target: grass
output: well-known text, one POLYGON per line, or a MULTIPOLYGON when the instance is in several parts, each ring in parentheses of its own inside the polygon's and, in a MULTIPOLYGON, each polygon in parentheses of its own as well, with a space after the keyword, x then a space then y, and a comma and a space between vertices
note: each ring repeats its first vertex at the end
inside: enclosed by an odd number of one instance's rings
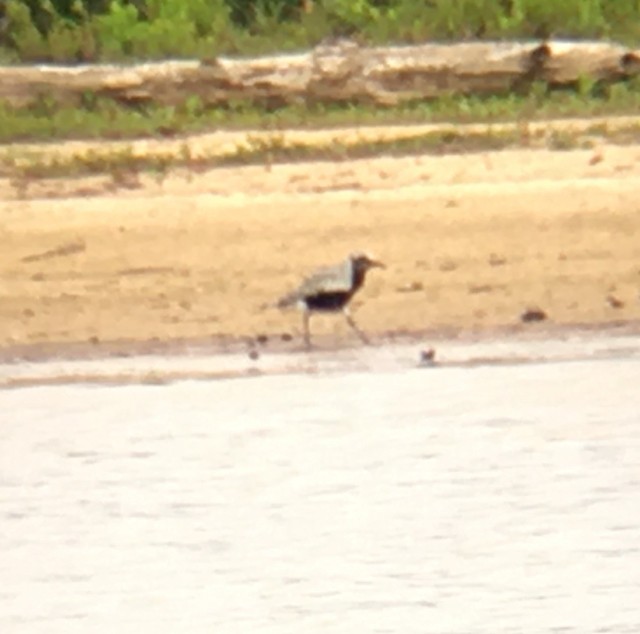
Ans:
POLYGON ((614 128, 598 121, 579 129, 561 129, 542 123, 538 125, 524 121, 510 125, 457 129, 449 125, 427 132, 421 132, 407 138, 364 138, 353 140, 327 137, 324 143, 296 140, 279 133, 268 135, 248 135, 231 150, 224 153, 213 151, 195 156, 186 141, 170 151, 164 148, 142 154, 135 152, 132 145, 115 148, 95 149, 74 153, 61 154, 46 148, 24 152, 17 146, 0 154, 0 175, 10 179, 24 193, 30 181, 39 179, 101 175, 110 175, 115 187, 136 181, 137 175, 144 173, 152 174, 161 181, 174 169, 186 169, 196 172, 220 167, 242 165, 270 165, 279 163, 316 160, 338 161, 382 156, 402 156, 424 154, 448 154, 522 147, 549 148, 560 150, 593 147, 595 138, 605 138, 609 143, 628 144, 640 142, 640 120, 627 122, 614 128))
POLYGON ((528 126, 538 121, 575 117, 587 118, 618 115, 636 115, 640 108, 640 79, 603 87, 590 82, 580 84, 573 90, 551 90, 542 83, 534 84, 529 93, 485 97, 455 96, 385 108, 366 105, 294 105, 275 108, 238 103, 226 108, 204 107, 196 97, 179 107, 156 106, 134 108, 88 95, 82 108, 62 107, 47 99, 30 108, 16 109, 0 105, 0 142, 5 144, 4 152, 0 152, 0 175, 21 180, 110 173, 116 185, 129 173, 151 172, 162 179, 172 168, 185 167, 196 171, 227 165, 271 163, 306 160, 337 160, 386 155, 474 151, 532 144, 567 150, 585 143, 589 134, 620 143, 637 142, 640 136, 636 123, 612 131, 595 122, 588 133, 559 130, 531 136, 528 126), (385 126, 401 124, 437 124, 446 122, 452 125, 403 139, 373 140, 369 137, 356 142, 334 141, 330 145, 286 140, 284 131, 336 128, 347 126, 385 126), (249 136, 232 151, 192 154, 187 135, 215 131, 252 130, 271 131, 267 137, 259 133, 249 136), (79 152, 56 152, 55 145, 21 147, 20 142, 54 142, 75 139, 94 141, 116 140, 125 142, 112 147, 98 143, 92 149, 79 152), (139 138, 175 138, 174 148, 142 154, 126 143, 139 138), (517 124, 506 128, 456 132, 455 126, 468 123, 517 124))
POLYGON ((14 108, 0 104, 0 143, 55 141, 74 139, 131 139, 143 137, 169 137, 225 129, 262 129, 321 128, 351 125, 381 125, 438 122, 503 122, 577 116, 584 117, 636 113, 640 108, 640 80, 634 79, 606 87, 590 84, 585 88, 577 86, 575 90, 549 90, 545 84, 534 85, 528 95, 510 94, 484 97, 474 96, 454 96, 384 108, 378 106, 358 104, 338 104, 290 105, 276 108, 240 103, 225 107, 205 107, 196 97, 177 107, 156 106, 134 107, 123 105, 110 100, 87 97, 84 107, 75 108, 59 106, 45 99, 30 108, 14 108))

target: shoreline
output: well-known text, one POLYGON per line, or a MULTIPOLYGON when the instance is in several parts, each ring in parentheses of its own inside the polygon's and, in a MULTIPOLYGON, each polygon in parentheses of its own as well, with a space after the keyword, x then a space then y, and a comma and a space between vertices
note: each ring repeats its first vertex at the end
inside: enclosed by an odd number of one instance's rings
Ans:
POLYGON ((616 359, 640 359, 640 323, 611 325, 547 326, 530 329, 503 328, 485 332, 405 334, 378 340, 372 346, 352 345, 336 345, 336 341, 326 341, 308 352, 298 342, 241 348, 243 344, 222 348, 198 342, 136 342, 132 345, 121 343, 89 351, 85 345, 54 347, 43 350, 0 351, 0 391, 34 387, 73 385, 112 387, 131 385, 159 386, 182 381, 209 381, 294 374, 318 375, 335 372, 408 370, 422 368, 430 370, 447 369, 476 369, 487 367, 616 359), (435 352, 435 359, 425 363, 420 353, 428 347, 435 352), (260 352, 254 356, 247 354, 251 350, 260 352))
POLYGON ((285 333, 273 333, 256 336, 221 336, 158 340, 118 340, 98 342, 78 341, 0 346, 0 365, 8 366, 12 364, 87 361, 95 361, 136 357, 164 356, 168 358, 236 355, 252 360, 250 353, 257 352, 259 358, 267 354, 282 355, 330 354, 361 349, 376 349, 394 345, 415 346, 417 351, 444 343, 471 344, 485 344, 495 341, 530 341, 563 340, 578 337, 634 337, 640 334, 640 320, 613 320, 605 322, 555 323, 548 321, 532 324, 495 325, 490 327, 462 329, 445 327, 415 331, 398 330, 372 334, 370 345, 363 344, 357 337, 346 332, 344 337, 327 334, 317 337, 309 351, 305 348, 301 337, 285 333))

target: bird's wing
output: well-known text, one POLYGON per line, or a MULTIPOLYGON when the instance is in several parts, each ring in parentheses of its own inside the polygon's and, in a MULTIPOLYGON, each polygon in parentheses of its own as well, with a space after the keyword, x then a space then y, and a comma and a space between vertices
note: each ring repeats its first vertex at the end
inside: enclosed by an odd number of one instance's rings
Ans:
POLYGON ((332 266, 319 269, 303 281, 297 292, 301 296, 308 296, 320 293, 343 292, 347 292, 351 290, 352 284, 351 262, 347 262, 332 266))
POLYGON ((281 308, 287 307, 293 305, 301 299, 323 293, 342 292, 350 292, 352 285, 352 266, 350 260, 337 265, 321 268, 317 270, 304 280, 297 289, 283 297, 278 301, 277 306, 281 308))

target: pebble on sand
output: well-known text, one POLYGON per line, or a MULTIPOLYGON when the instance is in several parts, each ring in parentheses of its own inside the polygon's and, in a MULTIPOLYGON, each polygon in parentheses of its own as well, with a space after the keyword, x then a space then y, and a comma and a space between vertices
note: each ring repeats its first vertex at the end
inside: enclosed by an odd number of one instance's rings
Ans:
POLYGON ((546 320, 548 316, 544 311, 538 308, 529 308, 523 312, 520 316, 520 320, 524 323, 539 322, 546 320))
POLYGON ((434 365, 435 361, 435 349, 431 348, 420 350, 419 365, 425 367, 434 365))

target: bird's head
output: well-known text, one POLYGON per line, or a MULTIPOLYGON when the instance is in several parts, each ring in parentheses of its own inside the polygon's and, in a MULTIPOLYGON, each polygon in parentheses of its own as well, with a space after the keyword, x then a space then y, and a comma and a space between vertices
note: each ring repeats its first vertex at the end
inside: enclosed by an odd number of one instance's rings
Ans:
POLYGON ((358 271, 365 272, 372 268, 386 268, 384 264, 365 253, 354 253, 349 256, 354 267, 358 271))

